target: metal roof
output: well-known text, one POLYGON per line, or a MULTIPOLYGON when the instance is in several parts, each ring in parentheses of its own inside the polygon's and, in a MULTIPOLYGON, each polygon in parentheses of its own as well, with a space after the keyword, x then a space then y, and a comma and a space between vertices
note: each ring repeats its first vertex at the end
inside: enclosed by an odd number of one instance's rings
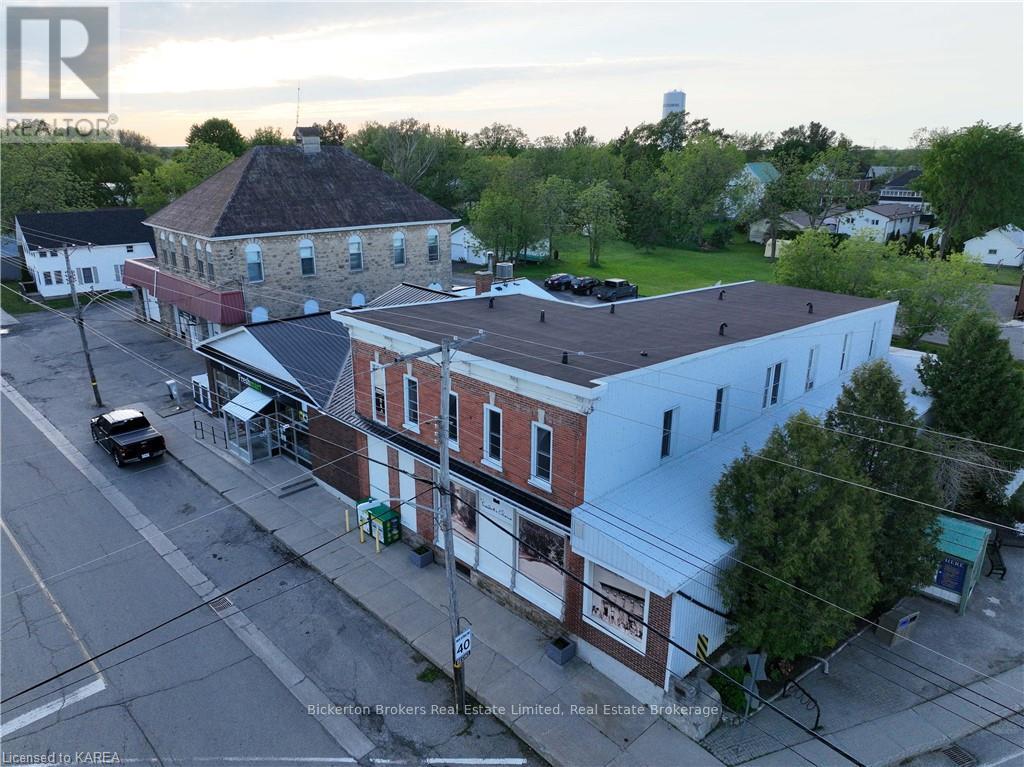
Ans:
POLYGON ((386 291, 362 308, 372 308, 447 300, 457 296, 459 294, 404 282, 386 291))

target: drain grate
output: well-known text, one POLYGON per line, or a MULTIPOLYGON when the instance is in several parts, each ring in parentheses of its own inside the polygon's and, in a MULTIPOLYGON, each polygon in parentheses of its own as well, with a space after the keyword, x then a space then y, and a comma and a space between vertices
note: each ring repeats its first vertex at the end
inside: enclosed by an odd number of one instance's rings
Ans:
POLYGON ((226 596, 221 596, 209 602, 209 606, 219 615, 221 614, 229 608, 233 606, 233 602, 226 596))
POLYGON ((975 757, 958 744, 954 744, 940 751, 951 760, 956 767, 976 767, 977 761, 975 757))

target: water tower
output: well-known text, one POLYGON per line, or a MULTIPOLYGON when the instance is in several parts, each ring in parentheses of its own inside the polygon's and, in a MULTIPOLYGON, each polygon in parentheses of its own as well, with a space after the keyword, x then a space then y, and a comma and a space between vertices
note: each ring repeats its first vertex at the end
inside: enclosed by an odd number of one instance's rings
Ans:
POLYGON ((665 93, 663 97, 663 106, 662 119, 673 113, 685 111, 686 93, 680 90, 672 90, 665 93))

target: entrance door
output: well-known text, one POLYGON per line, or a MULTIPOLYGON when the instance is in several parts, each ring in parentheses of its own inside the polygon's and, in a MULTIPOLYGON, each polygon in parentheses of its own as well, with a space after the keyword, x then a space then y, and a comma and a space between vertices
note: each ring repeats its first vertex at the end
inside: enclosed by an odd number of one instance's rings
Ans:
POLYGON ((147 289, 143 288, 143 302, 146 318, 151 321, 160 322, 161 318, 158 299, 150 293, 147 289))
POLYGON ((251 463, 270 457, 272 453, 272 441, 277 442, 273 438, 267 416, 255 416, 248 421, 248 434, 251 463))

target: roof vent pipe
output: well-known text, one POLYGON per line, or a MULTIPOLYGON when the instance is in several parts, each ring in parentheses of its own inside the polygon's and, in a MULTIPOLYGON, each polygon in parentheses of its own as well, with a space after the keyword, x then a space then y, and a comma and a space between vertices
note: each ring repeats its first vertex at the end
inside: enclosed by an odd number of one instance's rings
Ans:
POLYGON ((545 322, 545 311, 541 309, 540 316, 540 322, 543 323, 545 322))
POLYGON ((813 303, 811 302, 807 302, 806 305, 808 310, 808 314, 813 314, 813 303))
POLYGON ((728 324, 723 322, 719 327, 718 335, 723 336, 725 335, 725 330, 728 326, 728 324))
POLYGON ((726 291, 725 290, 721 290, 718 297, 718 300, 723 301, 725 296, 726 291))
POLYGON ((561 360, 562 364, 568 364, 568 352, 563 350, 561 360))
POLYGON ((488 308, 493 308, 494 306, 494 298, 490 297, 488 301, 488 308))

